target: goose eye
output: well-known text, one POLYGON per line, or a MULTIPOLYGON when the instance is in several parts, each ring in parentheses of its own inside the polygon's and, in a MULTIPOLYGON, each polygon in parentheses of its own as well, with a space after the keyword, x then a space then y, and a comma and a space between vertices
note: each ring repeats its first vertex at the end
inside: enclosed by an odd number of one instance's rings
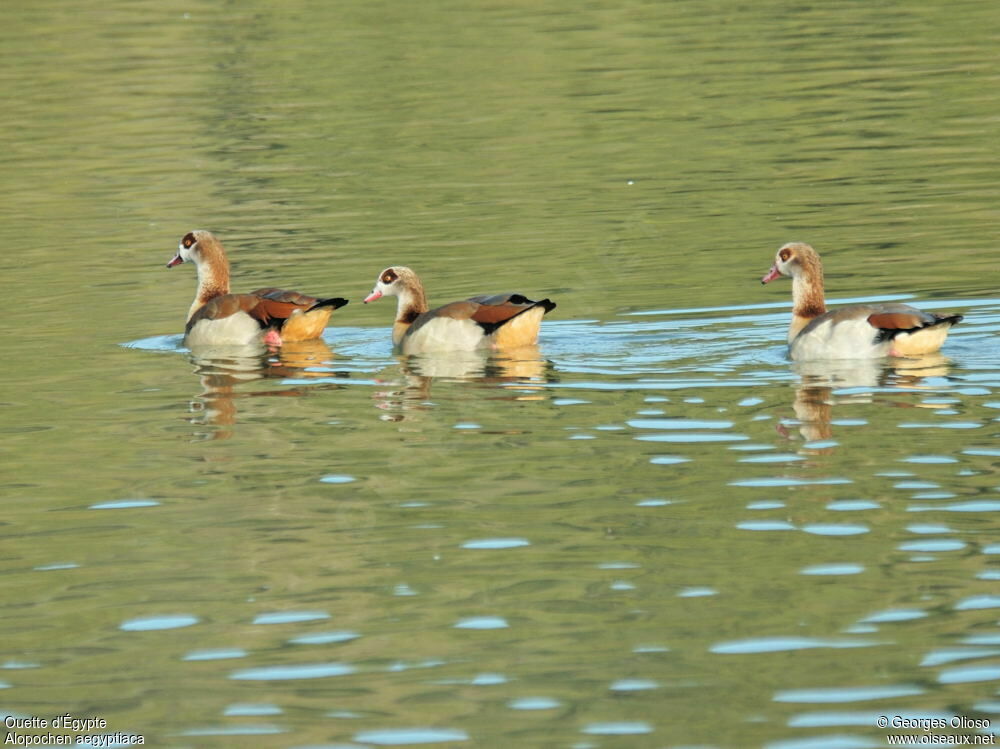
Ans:
POLYGON ((398 277, 395 272, 391 270, 386 270, 383 274, 381 278, 382 283, 389 284, 393 283, 398 277))
POLYGON ((182 244, 185 248, 189 249, 194 245, 196 241, 193 233, 189 233, 182 239, 182 244))
POLYGON ((782 262, 787 262, 792 255, 791 251, 787 249, 780 250, 779 256, 782 262))

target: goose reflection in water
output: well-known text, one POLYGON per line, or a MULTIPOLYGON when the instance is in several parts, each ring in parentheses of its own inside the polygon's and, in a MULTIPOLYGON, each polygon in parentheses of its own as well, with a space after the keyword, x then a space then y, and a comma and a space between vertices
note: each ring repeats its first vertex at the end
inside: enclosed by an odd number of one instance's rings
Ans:
POLYGON ((808 443, 819 443, 806 448, 811 452, 829 452, 836 446, 822 444, 832 437, 833 408, 838 406, 881 402, 897 408, 938 408, 938 405, 915 403, 894 398, 879 398, 879 394, 887 391, 934 390, 934 386, 925 381, 929 378, 947 376, 952 362, 942 354, 930 354, 922 357, 866 360, 814 361, 795 363, 792 367, 801 379, 795 390, 795 397, 792 404, 796 418, 779 424, 776 428, 787 439, 796 439, 788 427, 797 427, 799 435, 808 443))
POLYGON ((500 352, 481 350, 407 356, 399 358, 399 376, 383 375, 383 382, 394 385, 391 389, 380 389, 375 392, 376 407, 386 412, 380 417, 387 421, 402 421, 428 409, 434 381, 471 382, 496 388, 501 398, 520 401, 545 399, 544 385, 555 380, 552 363, 543 357, 538 345, 528 345, 500 352))
MULTIPOLYGON (((247 398, 272 397, 300 397, 315 389, 339 389, 343 386, 327 382, 309 386, 298 385, 279 389, 240 391, 239 386, 265 379, 283 379, 291 377, 298 379, 329 377, 333 351, 322 339, 297 342, 287 342, 277 349, 258 344, 218 347, 197 347, 191 350, 190 357, 203 389, 190 403, 191 424, 218 427, 232 427, 237 421, 237 400, 247 398)), ((216 429, 199 435, 202 439, 221 440, 232 436, 232 429, 216 429)))

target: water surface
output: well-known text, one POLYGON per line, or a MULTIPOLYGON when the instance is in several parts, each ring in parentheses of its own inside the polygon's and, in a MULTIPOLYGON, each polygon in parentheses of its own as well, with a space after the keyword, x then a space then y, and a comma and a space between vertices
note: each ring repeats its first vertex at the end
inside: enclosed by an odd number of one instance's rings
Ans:
POLYGON ((110 2, 98 8, 60 0, 6 10, 0 70, 6 87, 3 254, 9 344, 3 366, 3 587, 0 620, 0 712, 13 716, 101 716, 109 733, 140 734, 157 746, 883 746, 879 716, 995 719, 1000 672, 997 515, 1000 299, 995 293, 997 13, 989 3, 708 6, 691 2, 602 5, 219 4, 110 2), (809 240, 824 254, 831 302, 892 299, 967 315, 939 356, 904 361, 793 365, 783 355, 791 287, 757 282, 784 241, 809 240), (230 249, 236 288, 280 285, 350 298, 322 339, 270 354, 184 351, 179 335, 196 280, 190 267, 164 269, 181 235, 200 226, 217 232, 230 249), (509 289, 556 299, 537 348, 510 354, 396 359, 389 348, 390 302, 361 305, 380 269, 402 262, 424 275, 432 302, 509 289))

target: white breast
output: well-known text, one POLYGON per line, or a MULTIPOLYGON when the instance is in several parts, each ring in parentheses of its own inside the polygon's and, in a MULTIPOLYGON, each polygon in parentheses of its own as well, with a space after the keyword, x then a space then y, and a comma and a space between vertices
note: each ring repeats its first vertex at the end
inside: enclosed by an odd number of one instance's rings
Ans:
POLYGON ((827 359, 866 359, 887 356, 891 348, 891 342, 873 343, 878 331, 869 324, 865 318, 842 320, 835 324, 832 320, 827 320, 799 334, 789 345, 789 356, 796 361, 827 359))
POLYGON ((446 317, 438 317, 421 326, 411 335, 405 336, 401 344, 402 352, 406 355, 434 351, 470 351, 489 345, 489 339, 485 336, 482 328, 472 320, 446 317))
POLYGON ((261 329, 257 321, 244 312, 239 312, 224 318, 218 319, 203 319, 198 321, 186 335, 184 344, 189 347, 196 346, 243 345, 260 341, 261 329))

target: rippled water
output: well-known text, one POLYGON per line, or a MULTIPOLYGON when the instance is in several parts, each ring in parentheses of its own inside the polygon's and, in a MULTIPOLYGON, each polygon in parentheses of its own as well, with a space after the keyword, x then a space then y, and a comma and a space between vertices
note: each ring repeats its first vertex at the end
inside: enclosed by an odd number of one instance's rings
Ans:
POLYGON ((135 733, 154 746, 368 747, 421 745, 614 747, 763 746, 773 749, 885 746, 887 733, 923 735, 919 720, 957 721, 937 734, 994 735, 1000 711, 999 299, 995 295, 995 11, 989 3, 727 7, 684 2, 586 6, 245 3, 238 6, 114 1, 98 9, 59 0, 11 10, 0 35, 0 72, 6 88, 2 240, 9 343, 3 365, 0 711, 11 720, 100 717, 121 746, 135 733), (939 356, 900 361, 790 364, 785 357, 790 285, 758 283, 779 244, 811 240, 824 255, 832 304, 891 299, 966 315, 939 356), (278 354, 185 351, 179 332, 196 283, 189 267, 165 270, 179 237, 196 226, 216 230, 230 249, 238 289, 274 284, 351 298, 320 341, 285 346, 278 354), (392 304, 360 305, 381 267, 405 261, 423 273, 432 302, 509 288, 556 299, 537 348, 510 354, 394 358, 388 345, 392 304))

